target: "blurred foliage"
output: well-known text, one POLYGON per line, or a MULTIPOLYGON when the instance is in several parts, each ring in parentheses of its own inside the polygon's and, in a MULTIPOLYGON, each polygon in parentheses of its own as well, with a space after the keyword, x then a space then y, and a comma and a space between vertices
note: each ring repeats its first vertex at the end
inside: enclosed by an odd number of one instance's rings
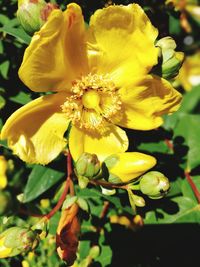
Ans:
MULTIPOLYGON (((170 179, 171 187, 167 196, 160 200, 153 200, 145 198, 146 206, 142 208, 137 208, 137 214, 141 215, 146 225, 141 230, 137 223, 130 229, 127 224, 126 226, 111 222, 110 218, 114 215, 125 215, 130 222, 136 215, 130 206, 127 194, 121 189, 113 196, 103 195, 100 188, 89 187, 81 190, 76 186, 77 196, 87 201, 89 208, 89 213, 82 211, 82 221, 80 241, 77 260, 74 266, 118 266, 135 267, 190 266, 195 259, 199 261, 196 243, 200 235, 200 206, 185 176, 185 170, 189 170, 193 180, 200 191, 200 129, 199 125, 200 111, 200 84, 195 84, 189 92, 185 92, 180 80, 178 88, 184 96, 180 110, 174 114, 165 118, 165 124, 157 130, 144 132, 140 131, 128 131, 131 146, 137 151, 150 153, 157 158, 158 164, 154 170, 163 172, 170 179), (97 255, 93 255, 91 260, 91 249, 95 246, 99 249, 97 255), (180 256, 178 250, 183 249, 180 256), (106 208, 106 212, 102 215, 106 208)), ((9 167, 7 172, 8 186, 3 190, 12 194, 12 200, 8 198, 9 204, 0 218, 2 231, 9 226, 34 224, 37 218, 28 216, 29 213, 48 213, 56 203, 63 189, 62 183, 65 177, 65 159, 63 155, 46 167, 29 165, 24 164, 8 150, 2 141, 0 149, 0 154, 5 156, 9 163, 9 167), (48 205, 42 205, 41 199, 49 199, 48 205)), ((12 112, 39 95, 30 91, 18 78, 17 72, 22 60, 24 51, 31 38, 24 32, 16 18, 17 1, 0 0, 0 113, 0 127, 12 112)), ((186 18, 191 28, 189 32, 182 27, 180 10, 175 9, 172 3, 167 4, 162 0, 146 0, 142 1, 134 1, 142 6, 155 26, 159 29, 159 38, 169 35, 175 39, 179 51, 184 51, 186 56, 196 55, 200 45, 199 33, 200 29, 200 21, 186 12, 186 18)), ((19 266, 50 267, 59 267, 65 266, 59 259, 55 251, 54 237, 60 216, 59 211, 50 221, 50 226, 48 238, 42 241, 34 253, 9 259, 0 260, 0 265, 4 267, 19 266)), ((91 14, 96 10, 112 3, 125 5, 132 2, 128 0, 104 1, 98 0, 80 0, 75 2, 81 5, 87 23, 91 14)), ((56 1, 63 8, 71 1, 56 1)))

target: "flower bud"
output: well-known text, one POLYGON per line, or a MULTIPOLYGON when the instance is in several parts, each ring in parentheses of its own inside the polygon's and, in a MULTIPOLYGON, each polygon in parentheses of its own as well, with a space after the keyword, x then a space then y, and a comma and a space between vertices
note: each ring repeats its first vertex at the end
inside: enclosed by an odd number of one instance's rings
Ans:
POLYGON ((148 170, 152 168, 156 163, 156 159, 152 156, 137 152, 127 152, 123 153, 120 153, 114 154, 106 158, 104 162, 105 165, 108 170, 109 174, 109 179, 108 177, 109 182, 114 183, 126 183, 140 176, 148 170))
POLYGON ((0 156, 0 189, 4 189, 7 185, 7 178, 6 174, 7 168, 7 162, 4 156, 0 156))
POLYGON ((53 4, 49 3, 48 4, 43 0, 18 0, 18 7, 17 16, 19 20, 21 25, 26 32, 31 35, 36 31, 38 31, 43 25, 46 21, 48 17, 53 9, 57 8, 57 6, 53 4))
POLYGON ((9 192, 1 191, 0 192, 0 216, 5 214, 9 209, 11 205, 11 196, 9 192))
POLYGON ((30 250, 34 249, 38 244, 39 239, 37 233, 33 231, 30 229, 18 227, 11 227, 3 232, 0 236, 0 258, 3 258, 15 256, 23 252, 27 252, 30 250))
POLYGON ((179 69, 181 68, 184 58, 184 53, 182 52, 177 52, 175 51, 176 45, 175 41, 170 37, 169 36, 161 39, 157 42, 156 46, 160 48, 160 55, 162 60, 161 67, 162 77, 166 78, 167 79, 171 79, 178 75, 179 69))
POLYGON ((144 207, 145 205, 145 200, 140 196, 133 194, 132 199, 133 197, 134 202, 137 207, 144 207))
POLYGON ((77 175, 85 177, 89 179, 95 178, 96 177, 100 170, 100 162, 95 154, 85 153, 83 153, 79 158, 76 163, 76 167, 75 165, 77 175))
POLYGON ((143 194, 148 195, 149 198, 156 199, 162 198, 168 191, 170 186, 168 178, 163 175, 162 173, 156 171, 152 171, 145 174, 141 177, 140 184, 140 189, 143 194))

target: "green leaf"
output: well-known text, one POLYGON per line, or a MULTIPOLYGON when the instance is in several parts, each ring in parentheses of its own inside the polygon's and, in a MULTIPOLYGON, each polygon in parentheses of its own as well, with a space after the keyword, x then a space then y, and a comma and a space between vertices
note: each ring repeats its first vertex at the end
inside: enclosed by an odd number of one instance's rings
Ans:
POLYGON ((177 17, 170 15, 169 18, 169 31, 170 35, 179 35, 181 32, 181 28, 180 21, 179 17, 177 17))
POLYGON ((4 25, 4 26, 0 28, 0 32, 3 32, 15 37, 21 41, 22 42, 26 44, 29 44, 31 40, 31 37, 21 28, 14 28, 8 24, 9 25, 4 25))
POLYGON ((136 147, 140 150, 144 150, 153 153, 151 152, 156 152, 167 153, 169 149, 166 145, 163 144, 163 139, 162 141, 156 142, 141 143, 139 146, 136 147))
POLYGON ((194 113, 196 108, 198 107, 200 100, 200 86, 196 86, 189 92, 185 94, 184 95, 183 100, 181 104, 181 106, 177 114, 180 113, 184 112, 185 113, 194 113))
POLYGON ((200 204, 196 204, 196 201, 193 200, 187 197, 176 197, 172 199, 172 202, 176 204, 177 206, 178 211, 174 214, 169 214, 162 209, 160 208, 155 211, 151 211, 146 213, 145 222, 147 224, 152 224, 160 223, 158 224, 181 223, 199 223, 200 219, 200 204))
MULTIPOLYGON (((189 92, 185 94, 184 95, 181 105, 181 106, 178 111, 171 115, 164 116, 165 120, 164 124, 164 128, 168 130, 174 130, 177 124, 181 119, 184 115, 189 113, 191 114, 195 114, 195 111, 198 110, 200 99, 200 86, 196 86, 189 92)), ((199 112, 196 113, 199 114, 199 112)))
POLYGON ((2 146, 7 149, 9 149, 8 144, 7 146, 7 141, 5 140, 0 140, 0 146, 2 146))
POLYGON ((95 199, 99 200, 101 198, 105 199, 112 203, 116 208, 124 210, 123 209, 124 207, 122 205, 120 201, 119 197, 109 196, 103 195, 102 193, 95 189, 90 189, 86 188, 82 190, 81 189, 78 193, 78 197, 79 196, 83 198, 90 199, 95 199))
POLYGON ((6 102, 4 98, 0 95, 0 109, 1 109, 5 106, 6 102))
POLYGON ((90 241, 88 240, 81 240, 79 246, 78 252, 80 257, 80 260, 82 260, 88 256, 90 248, 90 241))
POLYGON ((192 169, 200 165, 200 156, 199 158, 200 145, 199 138, 200 134, 199 119, 200 121, 199 115, 197 115, 183 114, 181 118, 177 124, 176 128, 174 130, 175 137, 180 136, 182 136, 185 140, 185 144, 188 146, 189 150, 187 156, 187 163, 189 168, 192 169))
POLYGON ((0 40, 0 54, 3 54, 4 50, 4 48, 2 40, 0 40))
POLYGON ((15 96, 13 96, 9 98, 10 100, 16 103, 24 105, 25 104, 26 104, 32 100, 30 94, 26 93, 22 91, 21 91, 15 96))
POLYGON ((5 62, 4 60, 4 62, 0 64, 0 71, 4 79, 8 79, 8 74, 10 63, 7 59, 5 62))
MULTIPOLYGON (((186 179, 185 178, 182 182, 182 184, 181 188, 183 196, 187 197, 191 199, 195 202, 197 203, 197 200, 190 185, 186 179)), ((192 179, 199 191, 200 191, 200 176, 193 176, 192 179)))
POLYGON ((51 218, 49 222, 49 232, 50 234, 55 236, 56 234, 56 232, 60 218, 61 214, 62 213, 58 212, 52 217, 51 218))
POLYGON ((35 199, 50 188, 60 180, 64 175, 64 173, 59 171, 54 170, 50 168, 38 165, 33 168, 33 169, 30 175, 29 176, 28 181, 25 188, 24 193, 23 203, 26 203, 31 201, 35 199))
POLYGON ((3 14, 0 14, 0 23, 1 25, 5 25, 5 24, 9 23, 9 18, 3 14))
POLYGON ((110 265, 110 264, 112 260, 112 250, 108 245, 104 245, 104 238, 105 237, 101 236, 99 242, 100 240, 100 244, 101 250, 100 255, 94 260, 97 261, 101 263, 101 267, 111 266, 110 265))
POLYGON ((166 197, 173 197, 177 196, 181 194, 182 196, 182 189, 181 191, 183 180, 181 178, 177 178, 174 182, 170 182, 170 187, 169 192, 168 192, 166 197))

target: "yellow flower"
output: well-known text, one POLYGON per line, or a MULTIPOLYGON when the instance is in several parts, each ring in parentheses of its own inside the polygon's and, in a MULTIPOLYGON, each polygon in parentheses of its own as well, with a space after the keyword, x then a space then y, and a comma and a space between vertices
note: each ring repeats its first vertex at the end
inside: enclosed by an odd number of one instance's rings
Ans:
POLYGON ((177 77, 177 81, 180 82, 180 83, 186 91, 190 91, 194 86, 200 85, 200 49, 199 51, 194 54, 194 55, 186 57, 178 76, 177 77))
POLYGON ((6 187, 8 182, 7 181, 7 177, 6 173, 8 165, 6 160, 4 156, 0 156, 0 189, 4 189, 6 187))
POLYGON ((45 92, 51 91, 56 93, 43 96, 29 103, 15 112, 7 121, 2 130, 1 139, 8 139, 8 146, 25 162, 46 164, 53 160, 63 150, 67 141, 63 136, 71 122, 71 129, 69 137, 69 147, 75 161, 83 152, 94 153, 102 160, 112 153, 118 153, 126 151, 128 147, 128 140, 125 131, 117 126, 141 130, 148 130, 156 128, 162 124, 162 114, 171 113, 177 110, 182 96, 165 80, 148 73, 156 63, 157 65, 158 51, 154 44, 158 33, 149 20, 140 6, 136 4, 131 4, 127 6, 112 6, 96 11, 91 18, 88 29, 86 29, 80 6, 73 3, 68 5, 66 11, 54 10, 49 17, 45 25, 33 37, 31 43, 25 52, 23 61, 19 71, 20 78, 32 91, 45 92))
POLYGON ((30 265, 28 261, 24 260, 22 262, 22 267, 30 267, 30 265))
POLYGON ((4 258, 9 257, 10 254, 12 250, 12 248, 9 248, 4 245, 5 239, 7 237, 3 236, 5 237, 0 237, 0 258, 4 258))

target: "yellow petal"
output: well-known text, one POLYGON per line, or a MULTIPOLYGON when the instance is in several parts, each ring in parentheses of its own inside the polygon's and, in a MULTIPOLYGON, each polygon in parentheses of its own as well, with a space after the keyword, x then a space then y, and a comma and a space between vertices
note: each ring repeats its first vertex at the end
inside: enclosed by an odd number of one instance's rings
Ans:
POLYGON ((110 154, 127 151, 128 145, 128 139, 126 135, 125 131, 114 125, 110 125, 109 127, 109 131, 105 134, 101 136, 90 135, 87 133, 73 126, 70 132, 69 142, 69 146, 73 159, 76 161, 83 152, 93 153, 97 155, 99 159, 99 160, 103 161, 105 157, 109 156, 110 154))
POLYGON ((52 12, 47 21, 40 31, 35 33, 30 44, 25 52, 22 64, 19 70, 19 76, 24 83, 32 90, 41 92, 48 91, 52 91, 69 90, 71 87, 71 83, 77 76, 87 72, 87 61, 85 43, 84 26, 84 22, 81 10, 79 6, 75 4, 69 4, 67 10, 63 12, 57 9, 52 12))
POLYGON ((148 170, 152 168, 156 163, 156 159, 152 156, 137 152, 125 152, 127 153, 122 153, 114 154, 108 157, 105 161, 106 165, 108 168, 110 173, 115 175, 119 177, 122 181, 123 182, 128 182, 133 179, 140 176, 148 170))
POLYGON ((0 174, 0 190, 4 189, 7 185, 8 184, 7 177, 4 173, 4 175, 2 174, 0 174))
POLYGON ((43 96, 33 101, 22 107, 12 114, 3 127, 1 134, 1 139, 8 139, 8 145, 13 151, 17 155, 24 161, 30 163, 46 164, 56 158, 66 145, 66 141, 63 136, 69 124, 69 122, 65 114, 61 112, 60 106, 67 95, 63 93, 56 93, 58 94, 43 96))
POLYGON ((9 257, 10 254, 12 250, 12 248, 8 248, 4 246, 5 237, 6 236, 0 238, 0 258, 4 258, 9 257))
POLYGON ((131 4, 127 6, 117 5, 98 10, 94 14, 91 18, 90 22, 90 26, 88 34, 88 50, 91 72, 107 73, 111 73, 117 84, 117 86, 124 84, 127 80, 132 80, 137 74, 146 73, 151 69, 151 67, 157 63, 157 58, 158 50, 154 47, 154 42, 157 36, 157 29, 155 29, 141 7, 136 4, 131 4))
POLYGON ((114 123, 123 127, 140 130, 149 130, 154 129, 160 126, 163 122, 162 115, 165 114, 171 114, 179 108, 182 96, 181 94, 172 87, 171 84, 164 79, 154 76, 148 75, 139 81, 135 84, 123 88, 119 90, 119 91, 123 105, 123 118, 119 121, 114 123))

